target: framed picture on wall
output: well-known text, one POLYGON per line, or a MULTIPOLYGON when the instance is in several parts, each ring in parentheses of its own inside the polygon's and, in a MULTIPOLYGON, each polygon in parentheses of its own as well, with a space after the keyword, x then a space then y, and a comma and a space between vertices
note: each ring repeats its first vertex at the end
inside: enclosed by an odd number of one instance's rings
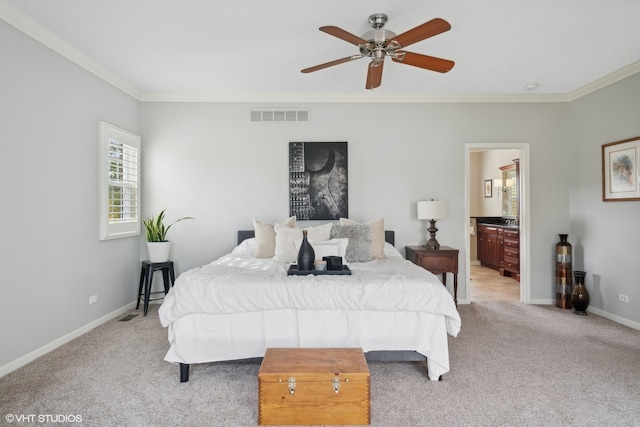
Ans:
POLYGON ((638 168, 638 156, 640 152, 640 137, 636 137, 629 139, 610 143, 602 145, 602 185, 603 201, 635 201, 640 200, 640 187, 638 182, 640 178, 640 172, 638 168))
POLYGON ((487 180, 484 180, 484 197, 487 198, 491 198, 492 196, 492 190, 493 186, 492 181, 491 179, 487 180))
POLYGON ((342 217, 348 218, 348 171, 347 142, 289 142, 289 195, 290 215, 294 215, 300 220, 336 220, 342 217))

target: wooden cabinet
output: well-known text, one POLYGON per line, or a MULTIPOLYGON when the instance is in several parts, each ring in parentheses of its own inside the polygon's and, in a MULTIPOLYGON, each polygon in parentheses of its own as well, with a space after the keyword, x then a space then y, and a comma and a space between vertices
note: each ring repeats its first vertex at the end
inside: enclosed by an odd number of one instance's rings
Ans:
POLYGON ((505 228, 503 231, 503 260, 502 267, 500 270, 501 275, 507 275, 513 277, 517 280, 520 281, 519 266, 519 229, 513 229, 505 228))
POLYGON ((503 253, 502 249, 503 245, 503 230, 500 226, 478 225, 477 256, 482 265, 499 270, 502 266, 503 253))
POLYGON ((481 265, 489 267, 498 270, 501 275, 505 275, 513 277, 519 281, 520 277, 519 270, 519 230, 516 228, 506 227, 499 225, 493 225, 479 224, 477 227, 478 232, 477 237, 477 255, 481 265))

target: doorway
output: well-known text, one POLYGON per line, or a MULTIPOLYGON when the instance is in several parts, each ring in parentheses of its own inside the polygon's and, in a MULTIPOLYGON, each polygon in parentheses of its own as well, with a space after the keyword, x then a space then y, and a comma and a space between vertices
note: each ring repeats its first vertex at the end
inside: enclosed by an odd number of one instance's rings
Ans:
MULTIPOLYGON (((508 277, 501 276, 498 271, 471 262, 472 244, 477 237, 472 234, 477 228, 472 222, 465 231, 466 253, 466 282, 464 299, 468 303, 481 300, 514 300, 529 303, 530 299, 529 214, 529 143, 466 143, 465 148, 465 218, 472 218, 472 200, 477 203, 478 193, 483 192, 481 185, 472 185, 471 182, 482 182, 495 177, 486 175, 480 178, 472 176, 472 153, 483 151, 502 150, 514 150, 520 160, 519 199, 519 249, 520 277, 519 288, 514 280, 508 277), (483 284, 487 285, 484 290, 479 286, 483 284), (476 277, 476 282, 472 284, 472 277, 476 277)), ((493 202, 499 202, 498 198, 493 202)), ((481 194, 480 198, 486 196, 481 194)))

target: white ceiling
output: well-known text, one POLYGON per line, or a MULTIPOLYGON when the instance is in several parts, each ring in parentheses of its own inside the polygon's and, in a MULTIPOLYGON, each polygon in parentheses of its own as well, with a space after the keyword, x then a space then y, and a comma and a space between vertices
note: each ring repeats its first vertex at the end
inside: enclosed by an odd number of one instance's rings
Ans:
POLYGON ((170 94, 192 95, 215 94, 227 96, 270 94, 290 95, 337 94, 360 96, 510 96, 571 95, 623 69, 628 75, 640 71, 640 0, 314 0, 254 0, 232 1, 188 0, 0 0, 0 17, 59 50, 70 52, 80 51, 78 62, 95 62, 105 75, 111 75, 140 98, 152 99, 170 94), (412 45, 406 50, 453 60, 457 64, 449 73, 441 74, 386 60, 381 87, 372 93, 364 89, 368 59, 364 58, 308 74, 301 74, 301 69, 358 53, 357 47, 317 30, 320 26, 334 25, 359 36, 371 29, 367 21, 370 14, 384 12, 390 17, 385 28, 399 34, 436 17, 446 19, 453 26, 450 31, 412 45), (537 91, 525 91, 528 84, 538 84, 537 91), (76 49, 62 48, 67 44, 76 49))

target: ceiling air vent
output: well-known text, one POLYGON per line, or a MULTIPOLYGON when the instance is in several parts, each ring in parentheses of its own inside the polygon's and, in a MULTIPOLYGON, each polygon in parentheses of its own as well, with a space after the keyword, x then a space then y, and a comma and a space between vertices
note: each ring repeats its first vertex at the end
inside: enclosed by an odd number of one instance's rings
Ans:
POLYGON ((309 122, 309 110, 295 110, 273 109, 267 110, 251 110, 251 122, 279 123, 309 122))

